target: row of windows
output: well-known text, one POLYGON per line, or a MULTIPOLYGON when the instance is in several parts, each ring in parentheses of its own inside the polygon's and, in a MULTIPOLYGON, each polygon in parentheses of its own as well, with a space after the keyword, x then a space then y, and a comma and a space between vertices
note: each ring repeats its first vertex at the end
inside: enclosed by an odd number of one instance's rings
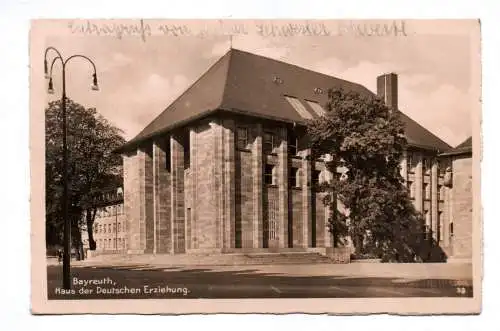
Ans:
MULTIPOLYGON (((302 185, 301 178, 302 180, 302 172, 300 168, 293 167, 289 169, 288 180, 288 186, 291 188, 300 188, 302 185)), ((270 164, 266 164, 264 172, 264 183, 270 185, 277 185, 277 167, 270 164)), ((317 186, 325 180, 322 177, 322 172, 319 170, 313 170, 312 173, 311 183, 313 186, 317 186)))
MULTIPOLYGON (((438 225, 436 233, 437 240, 441 242, 443 241, 445 237, 445 233, 444 216, 443 212, 438 212, 438 225)), ((425 214, 426 228, 426 232, 430 234, 432 234, 432 230, 430 226, 431 222, 431 213, 428 209, 423 213, 425 214)), ((453 235, 453 223, 449 223, 449 229, 450 235, 453 235)))
POLYGON ((126 238, 114 238, 112 239, 101 239, 97 240, 97 248, 106 250, 107 249, 125 249, 126 247, 126 238))
MULTIPOLYGON (((408 152, 407 157, 407 166, 409 170, 409 172, 414 172, 414 169, 417 167, 418 163, 418 158, 412 153, 408 152)), ((431 173, 432 163, 434 159, 429 157, 423 157, 422 160, 422 173, 427 174, 431 173)), ((446 171, 447 166, 448 166, 446 161, 442 160, 437 160, 438 166, 438 172, 443 175, 446 171)))
MULTIPOLYGON (((263 152, 266 154, 271 154, 276 152, 276 150, 279 146, 280 140, 278 136, 273 132, 269 131, 265 131, 263 135, 263 152)), ((250 142, 249 128, 243 127, 237 127, 237 147, 240 149, 248 149, 250 142)), ((294 133, 291 130, 288 134, 288 141, 287 146, 289 155, 297 155, 298 147, 298 139, 294 133)))
POLYGON ((101 218, 115 216, 123 214, 124 210, 123 204, 119 204, 119 205, 103 207, 102 208, 98 208, 96 212, 96 218, 101 218))
MULTIPOLYGON (((428 183, 424 183, 423 185, 424 199, 429 200, 431 199, 431 187, 428 183)), ((413 181, 409 181, 408 180, 407 185, 410 195, 410 196, 413 200, 415 197, 416 185, 413 181)), ((440 185, 438 185, 437 193, 437 197, 438 201, 440 201, 444 200, 444 186, 440 185)))
MULTIPOLYGON (((94 233, 110 233, 121 232, 122 230, 122 226, 121 222, 117 222, 119 223, 107 224, 94 224, 94 233)), ((125 230, 123 227, 123 231, 125 231, 125 230)))

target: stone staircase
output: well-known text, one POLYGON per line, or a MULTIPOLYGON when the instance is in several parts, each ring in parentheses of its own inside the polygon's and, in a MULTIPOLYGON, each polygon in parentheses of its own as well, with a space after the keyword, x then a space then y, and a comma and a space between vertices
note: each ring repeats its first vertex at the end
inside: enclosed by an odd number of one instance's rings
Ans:
POLYGON ((332 263, 332 260, 328 257, 316 252, 295 252, 272 253, 254 252, 256 253, 236 253, 214 254, 181 254, 177 255, 163 254, 140 254, 136 255, 128 254, 99 255, 80 262, 82 265, 89 264, 118 264, 122 265, 133 264, 144 264, 172 266, 182 266, 223 265, 227 266, 236 265, 270 265, 293 264, 309 264, 332 263))

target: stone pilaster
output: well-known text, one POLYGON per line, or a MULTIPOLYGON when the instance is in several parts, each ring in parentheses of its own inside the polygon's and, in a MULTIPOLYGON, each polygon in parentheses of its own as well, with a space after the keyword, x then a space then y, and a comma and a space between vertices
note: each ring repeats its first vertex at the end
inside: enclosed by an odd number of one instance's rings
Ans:
POLYGON ((253 186, 253 248, 263 248, 263 169, 263 144, 262 146, 263 133, 262 124, 258 123, 255 126, 255 139, 252 146, 252 164, 253 186))
POLYGON ((279 200, 278 204, 279 240, 279 247, 282 248, 288 247, 288 209, 289 205, 288 196, 288 157, 287 136, 287 132, 286 128, 279 128, 279 133, 278 138, 280 144, 278 148, 278 167, 277 176, 279 200))
POLYGON ((215 211, 216 215, 215 224, 216 233, 215 234, 215 248, 223 248, 223 244, 225 221, 224 201, 225 203, 224 190, 225 186, 224 169, 225 164, 224 159, 225 155, 224 154, 224 129, 219 120, 213 120, 210 124, 214 132, 214 168, 212 185, 212 189, 215 195, 215 211))
POLYGON ((182 144, 182 140, 181 136, 173 134, 170 138, 171 164, 171 212, 172 244, 172 253, 185 253, 185 226, 184 193, 184 147, 182 144))
POLYGON ((420 153, 414 153, 413 156, 415 159, 417 166, 416 164, 415 173, 415 207, 417 211, 422 212, 423 212, 423 204, 424 199, 423 184, 423 163, 422 154, 420 153))
POLYGON ((453 188, 449 188, 447 189, 448 193, 448 216, 447 221, 448 219, 447 226, 447 235, 448 245, 446 246, 450 247, 451 245, 452 251, 449 253, 453 254, 453 242, 454 238, 451 236, 454 236, 454 233, 451 233, 450 228, 451 225, 452 227, 454 217, 453 212, 454 196, 453 192, 453 188))
POLYGON ((196 219, 197 215, 196 210, 197 212, 197 172, 198 170, 196 166, 197 164, 197 153, 196 148, 197 144, 196 137, 197 137, 195 129, 193 127, 189 129, 190 149, 190 156, 191 162, 190 166, 191 178, 191 187, 190 191, 191 197, 191 207, 190 224, 186 224, 191 228, 190 235, 191 236, 190 241, 191 245, 190 246, 191 249, 198 249, 197 236, 196 238, 197 230, 197 224, 196 219))
POLYGON ((434 240, 438 240, 439 232, 439 225, 438 194, 438 164, 436 159, 432 159, 431 174, 431 226, 434 240))
POLYGON ((143 253, 144 250, 141 244, 141 183, 144 179, 144 173, 141 166, 144 164, 144 153, 139 150, 137 150, 124 156, 124 193, 125 211, 127 238, 127 250, 129 254, 143 253))
POLYGON ((224 205, 224 240, 223 248, 235 248, 235 177, 235 130, 236 132, 234 120, 230 119, 225 119, 223 123, 224 137, 224 193, 223 201, 224 205))
POLYGON ((170 221, 171 213, 169 182, 170 184, 170 169, 167 169, 167 151, 169 147, 169 142, 166 137, 156 138, 153 144, 153 193, 154 215, 154 242, 153 253, 168 253, 171 249, 171 226, 170 221))
POLYGON ((149 253, 153 253, 154 239, 155 235, 154 230, 154 216, 153 193, 153 147, 151 142, 149 142, 144 151, 145 152, 144 159, 145 157, 144 168, 144 195, 142 199, 144 206, 144 232, 145 248, 145 252, 149 253))
POLYGON ((311 232, 313 219, 312 218, 312 163, 311 159, 310 150, 306 150, 303 155, 302 166, 302 172, 303 176, 302 185, 302 238, 303 248, 312 247, 312 239, 311 232))
POLYGON ((449 223, 450 219, 449 204, 449 199, 450 189, 447 187, 443 185, 443 195, 444 204, 442 213, 443 213, 443 245, 444 247, 448 247, 450 245, 449 236, 449 223))

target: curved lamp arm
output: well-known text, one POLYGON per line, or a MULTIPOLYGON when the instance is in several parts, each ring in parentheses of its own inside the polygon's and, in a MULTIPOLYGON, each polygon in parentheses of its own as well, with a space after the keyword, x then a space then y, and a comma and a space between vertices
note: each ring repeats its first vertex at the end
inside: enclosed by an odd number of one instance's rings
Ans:
MULTIPOLYGON (((44 68, 45 78, 47 79, 51 77, 51 75, 49 76, 48 66, 47 59, 48 52, 51 51, 55 52, 57 55, 56 59, 59 58, 61 59, 61 62, 63 62, 63 59, 61 53, 55 48, 50 46, 46 48, 44 56, 44 68)), ((53 64, 53 62, 51 67, 52 68, 53 64)), ((52 69, 50 70, 52 71, 52 69)))
POLYGON ((74 55, 73 55, 66 59, 63 63, 63 67, 65 67, 67 63, 71 60, 75 58, 82 58, 86 60, 92 65, 94 73, 93 74, 93 79, 92 90, 96 90, 97 91, 99 89, 97 79, 97 75, 95 63, 89 58, 86 56, 78 54, 74 55))

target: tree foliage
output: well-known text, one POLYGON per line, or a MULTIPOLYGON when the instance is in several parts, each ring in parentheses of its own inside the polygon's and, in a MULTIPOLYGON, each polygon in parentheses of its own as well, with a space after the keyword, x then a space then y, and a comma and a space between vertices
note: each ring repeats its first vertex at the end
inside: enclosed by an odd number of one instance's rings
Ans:
MULTIPOLYGON (((66 98, 68 163, 68 175, 69 215, 72 225, 72 234, 73 244, 81 244, 80 232, 82 222, 86 223, 89 234, 90 249, 95 249, 92 227, 96 212, 95 197, 100 191, 110 187, 119 185, 122 181, 122 165, 121 156, 112 152, 125 142, 121 131, 115 127, 93 108, 87 108, 66 98), (87 214, 87 219, 83 220, 83 214, 87 214)), ((61 101, 50 102, 45 112, 46 182, 46 233, 47 245, 53 245, 62 243, 63 219, 63 206, 62 202, 63 190, 63 177, 62 112, 61 101)))
POLYGON ((345 171, 343 176, 337 175, 328 183, 323 185, 322 189, 331 193, 324 202, 334 211, 329 221, 330 230, 334 238, 334 245, 338 245, 345 236, 349 235, 354 243, 357 253, 372 253, 386 260, 410 262, 416 260, 421 253, 423 245, 423 221, 421 215, 415 210, 400 172, 400 161, 407 144, 404 133, 404 126, 396 111, 392 111, 379 98, 363 96, 355 92, 346 92, 342 90, 330 90, 326 117, 310 122, 308 129, 313 155, 331 154, 334 159, 326 164, 329 169, 335 175, 339 167, 345 171), (344 211, 337 208, 337 199, 345 207, 344 211))

